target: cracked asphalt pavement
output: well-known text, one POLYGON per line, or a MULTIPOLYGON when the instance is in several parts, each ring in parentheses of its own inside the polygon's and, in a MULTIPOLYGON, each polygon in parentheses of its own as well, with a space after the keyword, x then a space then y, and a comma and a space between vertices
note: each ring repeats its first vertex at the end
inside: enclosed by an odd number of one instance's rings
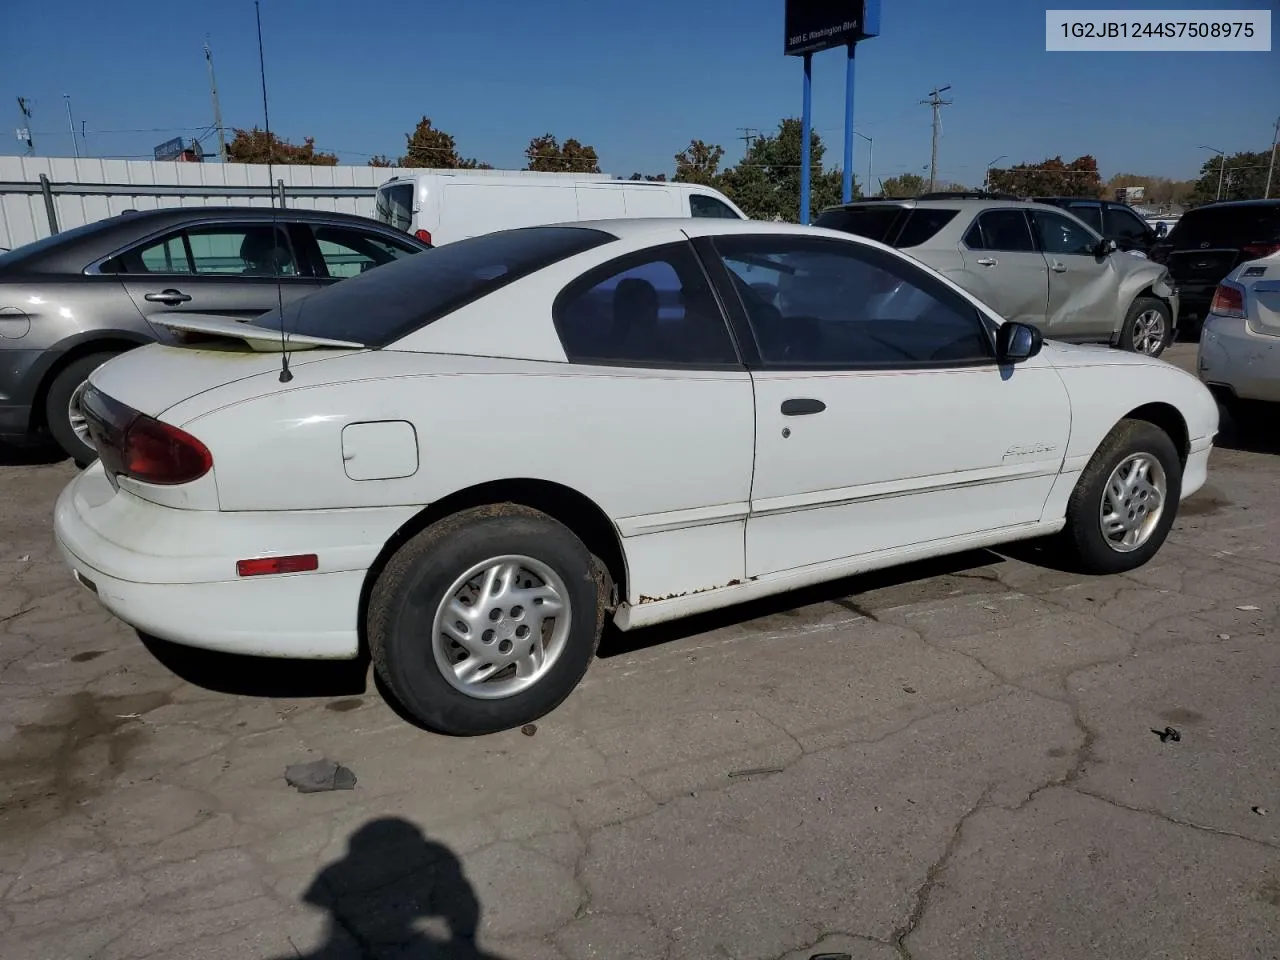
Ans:
POLYGON ((822 951, 881 958, 1274 958, 1280 955, 1280 506, 1280 449, 1229 436, 1211 460, 1210 485, 1185 504, 1170 540, 1153 563, 1127 577, 1085 578, 1040 565, 1035 549, 974 553, 868 576, 640 634, 610 636, 580 689, 532 732, 453 740, 420 731, 390 709, 361 666, 286 664, 203 655, 140 639, 72 581, 51 546, 50 508, 73 468, 5 451, 0 480, 0 948, 6 960, 69 958, 483 958, 510 960, 805 958, 822 951), (356 771, 355 790, 301 795, 283 781, 287 764, 330 758, 356 771))

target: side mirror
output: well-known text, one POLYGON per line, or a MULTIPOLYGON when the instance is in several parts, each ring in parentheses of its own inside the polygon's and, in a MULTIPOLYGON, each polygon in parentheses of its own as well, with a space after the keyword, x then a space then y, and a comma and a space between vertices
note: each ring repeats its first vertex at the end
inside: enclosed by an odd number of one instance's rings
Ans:
POLYGON ((1002 364, 1014 364, 1028 359, 1038 354, 1043 344, 1043 337, 1040 331, 1032 326, 1008 320, 1000 326, 997 333, 997 359, 1002 364))
POLYGON ((1165 223, 1161 222, 1156 225, 1155 230, 1155 235, 1157 239, 1162 239, 1167 235, 1168 229, 1165 223))
POLYGON ((1106 257, 1115 252, 1118 248, 1117 240, 1104 238, 1099 243, 1096 249, 1096 256, 1101 257, 1106 257))

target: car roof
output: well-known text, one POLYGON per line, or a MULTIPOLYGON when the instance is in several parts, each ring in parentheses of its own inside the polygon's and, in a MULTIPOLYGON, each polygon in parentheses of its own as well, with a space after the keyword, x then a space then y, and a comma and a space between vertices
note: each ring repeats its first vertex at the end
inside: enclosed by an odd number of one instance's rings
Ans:
POLYGON ((1256 199, 1225 201, 1211 201, 1198 207, 1195 207, 1185 212, 1184 216, 1202 210, 1230 208, 1246 208, 1271 207, 1280 205, 1280 198, 1274 199, 1256 199))
POLYGON ((43 273, 78 273, 88 264, 149 235, 193 221, 208 222, 247 220, 268 221, 274 217, 290 221, 333 222, 387 229, 383 224, 359 215, 301 208, 277 208, 257 206, 203 206, 166 208, 122 213, 78 227, 34 243, 28 253, 20 246, 5 257, 16 270, 43 273))
POLYGON ((1048 205, 1033 201, 1009 199, 995 196, 984 198, 966 196, 952 199, 932 198, 871 198, 853 201, 847 204, 839 204, 825 208, 822 212, 829 210, 850 209, 865 205, 876 205, 887 203, 929 208, 938 207, 949 209, 974 210, 1004 207, 1021 208, 1035 208, 1048 205))

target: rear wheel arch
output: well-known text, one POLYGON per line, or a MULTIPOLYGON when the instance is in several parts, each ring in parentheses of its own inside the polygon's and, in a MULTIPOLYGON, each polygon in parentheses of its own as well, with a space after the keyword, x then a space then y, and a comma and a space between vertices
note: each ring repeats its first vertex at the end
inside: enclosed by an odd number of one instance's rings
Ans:
POLYGON ((40 374, 36 388, 32 396, 32 411, 29 429, 33 432, 47 428, 46 406, 50 388, 57 377, 69 366, 86 356, 99 353, 122 353, 153 342, 149 339, 121 333, 104 335, 97 333, 76 340, 68 345, 58 345, 56 356, 40 374))
POLYGON ((367 572, 360 596, 358 623, 362 654, 368 651, 366 631, 370 596, 384 568, 401 547, 419 533, 435 523, 464 510, 497 504, 513 504, 536 510, 561 523, 579 538, 589 551, 602 565, 612 584, 613 600, 626 597, 628 578, 625 553, 617 528, 596 502, 574 489, 551 481, 527 478, 510 478, 476 485, 450 494, 420 511, 390 537, 367 572))

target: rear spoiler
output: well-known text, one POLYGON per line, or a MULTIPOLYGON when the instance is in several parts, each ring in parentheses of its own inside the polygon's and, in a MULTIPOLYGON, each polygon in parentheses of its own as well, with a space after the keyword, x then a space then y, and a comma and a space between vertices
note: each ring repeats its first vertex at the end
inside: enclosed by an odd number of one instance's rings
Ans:
POLYGON ((256 352, 281 352, 323 348, 366 350, 366 345, 361 343, 287 332, 283 337, 278 329, 258 326, 215 314, 187 313, 156 313, 147 318, 152 323, 178 333, 188 333, 241 342, 256 352))

